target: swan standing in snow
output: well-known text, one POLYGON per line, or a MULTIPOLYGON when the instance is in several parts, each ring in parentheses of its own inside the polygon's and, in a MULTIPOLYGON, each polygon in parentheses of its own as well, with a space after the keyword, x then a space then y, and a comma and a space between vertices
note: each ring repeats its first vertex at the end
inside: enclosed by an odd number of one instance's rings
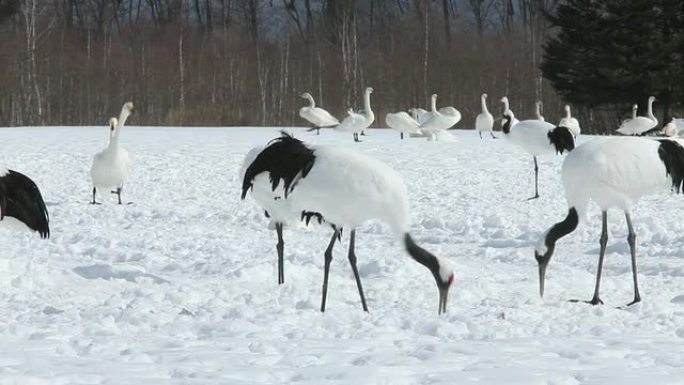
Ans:
POLYGON ((639 116, 623 121, 621 125, 617 130, 618 133, 625 135, 641 135, 652 129, 658 125, 658 120, 653 114, 652 107, 653 103, 656 99, 653 95, 648 98, 647 113, 646 117, 639 116))
POLYGON ((569 105, 565 105, 564 109, 566 113, 565 117, 561 119, 558 125, 559 126, 565 127, 569 129, 575 138, 580 135, 581 129, 578 120, 571 115, 571 110, 569 105))
POLYGON ((540 101, 536 101, 535 104, 535 119, 541 121, 545 121, 545 120, 541 112, 542 102, 540 101))
POLYGON ((636 235, 631 218, 631 205, 641 197, 664 191, 669 187, 677 193, 682 192, 684 177, 684 141, 676 139, 660 139, 617 137, 595 139, 576 148, 564 160, 561 173, 568 209, 567 217, 546 231, 535 250, 535 257, 538 263, 540 294, 543 298, 546 268, 555 250, 556 241, 575 230, 580 220, 585 217, 589 201, 593 200, 600 207, 602 214, 602 233, 600 239, 600 248, 594 295, 588 303, 595 305, 602 304, 599 293, 603 262, 608 238, 607 219, 608 208, 615 207, 624 212, 628 230, 627 238, 631 253, 632 275, 634 287, 634 299, 627 306, 640 302, 641 298, 638 290, 636 258, 636 235))
POLYGON ((317 130, 317 134, 320 134, 320 128, 326 128, 333 127, 339 124, 339 121, 327 111, 319 107, 316 107, 315 102, 311 94, 306 91, 299 96, 308 100, 311 105, 303 107, 299 110, 299 115, 315 126, 307 131, 317 130))
POLYGON ((123 105, 118 121, 114 118, 110 119, 110 139, 107 148, 95 155, 91 169, 91 175, 93 186, 92 195, 93 199, 91 204, 98 204, 95 199, 98 187, 100 190, 115 189, 111 192, 118 195, 118 204, 122 204, 121 197, 122 188, 129 174, 129 163, 130 161, 128 151, 121 147, 119 143, 120 135, 120 131, 123 127, 127 119, 132 112, 134 107, 132 102, 128 102, 123 105))
POLYGON ((420 128, 420 124, 410 115, 407 112, 402 111, 395 113, 390 113, 386 114, 385 121, 388 127, 392 128, 400 132, 400 138, 404 140, 404 135, 405 133, 409 135, 414 134, 422 134, 420 128))
POLYGON ((535 176, 535 195, 527 200, 539 198, 538 187, 538 166, 537 157, 543 155, 561 153, 573 151, 574 143, 573 137, 568 128, 564 127, 557 127, 547 122, 536 120, 526 120, 511 126, 511 122, 515 120, 514 113, 510 111, 504 113, 504 125, 503 130, 506 139, 521 147, 528 153, 533 156, 535 176))
POLYGON ((482 140, 482 132, 489 132, 492 138, 496 138, 493 133, 494 118, 487 108, 486 102, 487 94, 483 93, 481 96, 481 104, 482 112, 477 115, 475 123, 475 128, 479 135, 482 140))
POLYGON ((434 140, 437 136, 439 132, 449 129, 461 120, 461 113, 453 107, 449 106, 441 108, 437 111, 436 104, 437 94, 433 94, 431 97, 431 115, 429 119, 420 126, 421 130, 426 134, 430 135, 429 139, 434 140))
POLYGON ((453 272, 447 262, 417 245, 410 235, 410 218, 406 186, 398 173, 385 164, 375 159, 351 150, 332 146, 310 146, 284 133, 281 137, 274 140, 263 150, 247 169, 243 180, 242 191, 243 198, 252 186, 255 178, 262 173, 267 174, 272 186, 282 186, 285 198, 291 200, 294 210, 320 213, 333 227, 333 234, 324 255, 325 261, 321 311, 325 311, 328 279, 334 244, 339 238, 341 228, 350 230, 348 258, 355 277, 363 309, 367 312, 367 306, 356 264, 355 243, 356 228, 367 220, 378 219, 388 224, 393 234, 414 260, 429 269, 439 289, 439 302, 438 313, 446 312, 448 291, 453 280, 453 272))
POLYGON ((681 136, 681 134, 684 129, 684 119, 679 119, 672 117, 670 121, 663 128, 663 134, 668 137, 674 137, 681 136))
POLYGON ((364 94, 364 110, 355 113, 352 109, 348 109, 348 116, 338 125, 333 129, 343 132, 353 132, 354 142, 361 142, 358 138, 359 133, 369 127, 373 123, 375 116, 371 108, 370 97, 373 91, 373 87, 366 87, 364 94))
POLYGON ((50 233, 49 226, 49 215, 43 198, 36 184, 29 178, 23 174, 0 166, 0 223, 14 222, 18 222, 22 223, 31 230, 37 232, 41 238, 45 239, 49 238, 50 233))

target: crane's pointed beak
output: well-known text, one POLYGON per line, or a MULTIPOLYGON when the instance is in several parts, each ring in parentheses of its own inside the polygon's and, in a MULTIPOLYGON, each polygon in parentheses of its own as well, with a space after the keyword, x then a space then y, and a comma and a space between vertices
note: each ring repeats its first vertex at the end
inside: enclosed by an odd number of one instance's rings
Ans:
POLYGON ((539 266, 539 283, 540 297, 544 298, 543 297, 544 295, 545 281, 545 276, 546 268, 548 263, 540 263, 539 266))
POLYGON ((441 315, 442 313, 446 313, 447 307, 447 301, 449 288, 450 286, 445 287, 447 288, 439 288, 439 300, 438 315, 441 315))

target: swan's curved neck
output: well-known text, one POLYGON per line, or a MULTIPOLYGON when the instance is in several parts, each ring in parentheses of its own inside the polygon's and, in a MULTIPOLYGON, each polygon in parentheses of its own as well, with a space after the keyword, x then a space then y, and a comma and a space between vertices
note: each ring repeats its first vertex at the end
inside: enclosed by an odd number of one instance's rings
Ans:
POLYGON ((569 119, 571 118, 571 110, 569 106, 567 106, 565 107, 566 113, 566 118, 569 119))
POLYGON ((306 97, 309 101, 310 102, 310 106, 308 107, 313 108, 315 107, 315 102, 312 96, 311 95, 307 95, 306 97))
POLYGON ((509 110, 509 102, 507 98, 505 98, 503 99, 504 107, 504 112, 510 111, 509 110))
POLYGON ((431 98, 431 110, 432 112, 436 112, 436 99, 437 99, 436 95, 433 95, 431 98))
POLYGON ((366 92, 364 95, 364 106, 365 112, 367 115, 372 113, 370 101, 370 92, 366 92))
POLYGON ((537 102, 536 104, 535 102, 536 114, 536 115, 538 119, 542 119, 541 110, 541 103, 537 102))
POLYGON ((482 113, 488 113, 488 111, 486 103, 486 99, 483 95, 481 98, 482 113))
POLYGON ((118 139, 120 132, 120 131, 123 127, 127 119, 130 115, 130 110, 129 112, 128 108, 124 107, 121 112, 118 121, 118 123, 112 135, 112 137, 110 141, 110 146, 112 142, 112 141, 118 144, 118 139))
POLYGON ((653 114, 652 107, 653 103, 653 99, 649 99, 648 103, 647 116, 651 119, 655 119, 654 115, 653 114))

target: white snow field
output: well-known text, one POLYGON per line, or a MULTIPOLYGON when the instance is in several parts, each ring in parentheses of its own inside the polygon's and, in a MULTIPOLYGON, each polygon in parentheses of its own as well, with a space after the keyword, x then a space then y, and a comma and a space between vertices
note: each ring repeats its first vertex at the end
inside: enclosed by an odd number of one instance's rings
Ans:
POLYGON ((240 202, 239 168, 246 152, 278 135, 278 128, 209 128, 125 127, 120 143, 131 152, 132 168, 122 199, 133 204, 117 206, 115 194, 102 197, 103 205, 90 205, 90 167, 93 155, 104 147, 109 133, 104 126, 0 128, 1 162, 30 176, 40 187, 51 215, 51 238, 45 242, 33 233, 0 226, 0 385, 9 384, 522 384, 684 384, 684 198, 667 192, 641 200, 634 210, 642 303, 623 309, 633 296, 627 232, 622 212, 609 211, 610 236, 602 284, 603 307, 567 302, 570 298, 591 299, 599 251, 600 212, 594 204, 576 232, 561 240, 548 268, 545 298, 539 299, 537 267, 532 250, 542 232, 565 217, 566 208, 559 173, 562 157, 540 157, 540 200, 525 201, 533 192, 532 157, 503 140, 479 139, 474 131, 453 131, 456 142, 429 142, 424 139, 401 140, 394 130, 369 130, 362 143, 353 143, 351 135, 322 130, 320 137, 301 128, 286 129, 305 141, 354 148, 387 162, 404 177, 408 187, 416 243, 450 260, 456 274, 446 315, 437 316, 438 292, 431 274, 403 251, 384 224, 369 222, 357 231, 358 262, 370 312, 363 313, 346 252, 348 231, 334 250, 326 313, 319 312, 325 248, 332 232, 326 225, 285 231, 285 285, 277 286, 276 235, 250 197, 240 202))

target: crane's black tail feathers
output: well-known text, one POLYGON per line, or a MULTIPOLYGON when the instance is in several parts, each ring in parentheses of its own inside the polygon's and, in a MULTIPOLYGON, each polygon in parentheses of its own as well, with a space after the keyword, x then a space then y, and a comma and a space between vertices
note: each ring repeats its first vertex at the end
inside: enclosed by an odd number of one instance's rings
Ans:
POLYGON ((562 126, 558 126, 549 132, 548 137, 550 142, 555 148, 558 154, 562 154, 566 151, 568 152, 572 151, 575 147, 574 137, 571 132, 567 127, 562 126))
POLYGON ((672 188, 678 193, 682 192, 684 181, 684 148, 681 144, 674 140, 665 139, 661 139, 658 151, 659 156, 665 166, 667 175, 672 179, 672 188))
POLYGON ((0 178, 0 220, 7 216, 15 218, 25 224, 31 229, 39 233, 40 237, 44 239, 48 239, 50 234, 49 225, 49 215, 43 198, 36 184, 28 177, 18 172, 8 169, 8 173, 0 178))
POLYGON ((252 187, 254 178, 262 172, 268 172, 272 189, 274 191, 282 179, 284 183, 283 186, 285 197, 291 192, 299 179, 306 177, 313 166, 315 161, 314 150, 307 147, 304 143, 281 130, 281 137, 272 140, 247 168, 243 181, 241 198, 244 199, 248 190, 252 187))

